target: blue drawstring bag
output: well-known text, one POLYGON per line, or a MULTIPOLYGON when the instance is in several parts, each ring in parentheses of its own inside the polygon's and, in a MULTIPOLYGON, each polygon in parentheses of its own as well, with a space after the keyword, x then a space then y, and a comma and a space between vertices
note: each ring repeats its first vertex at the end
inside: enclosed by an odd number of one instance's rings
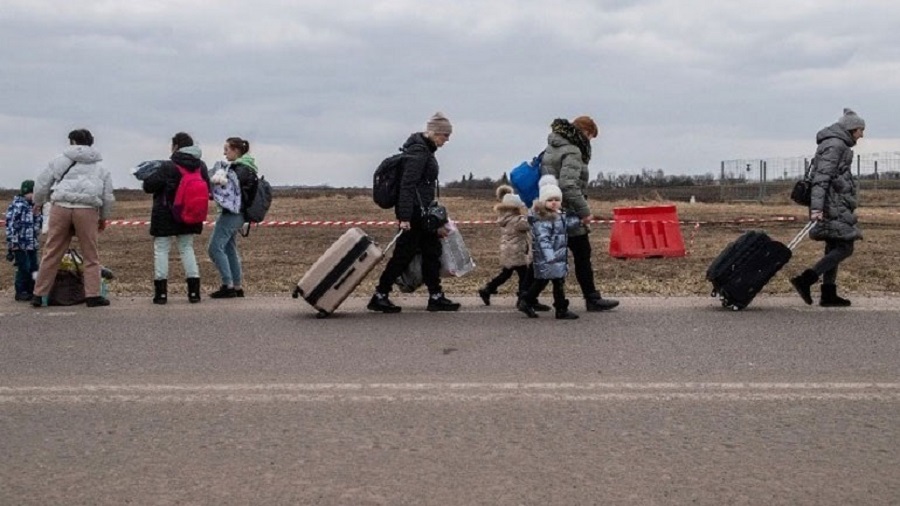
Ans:
POLYGON ((543 151, 528 162, 523 162, 510 172, 509 180, 511 185, 527 207, 531 207, 533 201, 539 196, 539 182, 541 175, 541 164, 544 153, 543 151))

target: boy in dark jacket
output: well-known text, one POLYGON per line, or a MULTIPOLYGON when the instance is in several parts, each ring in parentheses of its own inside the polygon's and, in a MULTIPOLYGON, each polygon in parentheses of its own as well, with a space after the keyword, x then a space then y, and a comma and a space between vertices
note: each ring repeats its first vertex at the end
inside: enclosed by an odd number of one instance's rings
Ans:
POLYGON ((39 265, 38 261, 39 237, 42 225, 42 216, 34 213, 33 193, 34 185, 34 180, 25 180, 20 187, 20 193, 16 195, 8 208, 5 216, 6 224, 7 259, 13 262, 16 268, 15 279, 15 300, 28 302, 32 299, 35 284, 34 277, 39 265))

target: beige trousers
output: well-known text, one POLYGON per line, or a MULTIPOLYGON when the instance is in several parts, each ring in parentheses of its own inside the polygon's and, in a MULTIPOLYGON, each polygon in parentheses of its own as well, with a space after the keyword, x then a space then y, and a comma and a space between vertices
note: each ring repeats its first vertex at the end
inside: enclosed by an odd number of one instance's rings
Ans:
POLYGON ((47 296, 53 286, 62 258, 70 246, 73 237, 77 237, 84 262, 83 268, 85 291, 86 297, 100 297, 101 271, 98 248, 99 223, 100 215, 98 209, 80 208, 68 208, 53 204, 51 208, 46 241, 34 291, 34 296, 47 296))

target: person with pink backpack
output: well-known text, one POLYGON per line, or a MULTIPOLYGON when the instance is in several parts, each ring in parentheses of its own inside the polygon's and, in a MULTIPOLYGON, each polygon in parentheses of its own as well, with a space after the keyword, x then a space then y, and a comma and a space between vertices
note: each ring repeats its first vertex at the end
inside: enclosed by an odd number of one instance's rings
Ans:
POLYGON ((188 299, 190 303, 200 302, 200 276, 194 248, 194 236, 201 234, 208 211, 210 195, 210 182, 207 167, 201 159, 202 153, 188 133, 180 132, 172 137, 170 160, 160 162, 159 167, 143 181, 143 191, 154 194, 151 214, 150 235, 154 237, 154 304, 166 304, 168 299, 169 256, 173 237, 177 243, 186 280, 188 299))

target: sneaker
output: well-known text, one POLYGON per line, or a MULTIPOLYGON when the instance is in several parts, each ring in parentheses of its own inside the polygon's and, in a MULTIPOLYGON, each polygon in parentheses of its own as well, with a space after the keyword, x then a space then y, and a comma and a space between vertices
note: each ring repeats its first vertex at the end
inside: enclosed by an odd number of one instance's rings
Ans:
POLYGON ((539 318, 532 304, 527 303, 525 300, 519 299, 516 305, 517 309, 525 314, 530 318, 539 318))
POLYGON ((87 307, 96 307, 109 306, 111 301, 101 296, 97 296, 95 297, 89 297, 85 299, 85 303, 87 307))
POLYGON ((367 309, 371 311, 394 314, 401 312, 402 308, 396 305, 389 299, 388 295, 376 292, 372 297, 367 305, 367 309))
POLYGON ((614 299, 602 298, 597 294, 593 294, 596 296, 589 296, 585 298, 586 311, 591 312, 595 312, 606 311, 614 308, 619 305, 619 301, 614 299))
POLYGON ((237 296, 237 292, 233 287, 229 287, 226 285, 222 285, 219 290, 214 292, 210 293, 209 297, 214 299, 225 298, 233 298, 237 296))
POLYGON ((42 296, 34 295, 31 301, 31 305, 36 308, 45 307, 49 306, 49 300, 48 296, 42 296))
POLYGON ((16 293, 14 299, 19 302, 28 302, 32 300, 33 298, 33 294, 25 293, 16 293))
POLYGON ((445 295, 441 292, 429 296, 427 307, 427 311, 435 312, 438 311, 444 311, 451 312, 458 311, 461 306, 460 303, 453 302, 445 297, 445 295))
POLYGON ((235 297, 240 298, 245 298, 244 291, 241 287, 241 289, 235 289, 235 297))
POLYGON ((482 300, 485 306, 490 306, 490 303, 491 291, 486 288, 482 288, 477 291, 477 292, 479 296, 482 300))

